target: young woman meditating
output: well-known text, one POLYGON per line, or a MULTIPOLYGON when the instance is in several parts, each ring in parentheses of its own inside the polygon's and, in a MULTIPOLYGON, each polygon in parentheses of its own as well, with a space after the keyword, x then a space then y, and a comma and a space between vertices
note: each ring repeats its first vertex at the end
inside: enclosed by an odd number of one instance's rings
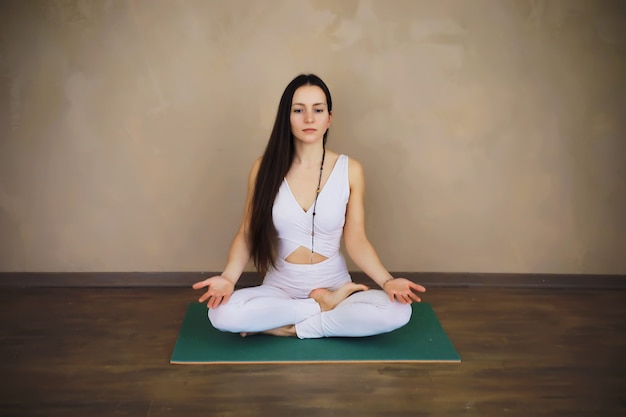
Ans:
POLYGON ((243 336, 261 332, 279 336, 295 336, 301 338, 342 337, 362 337, 389 332, 403 326, 409 321, 412 311, 410 303, 422 301, 417 294, 426 291, 424 287, 404 278, 395 278, 385 269, 365 233, 364 214, 364 173, 358 161, 325 149, 332 118, 332 101, 328 87, 318 76, 300 75, 290 82, 282 95, 273 129, 263 156, 256 160, 249 174, 248 191, 242 223, 231 245, 227 265, 222 273, 193 284, 194 289, 207 289, 198 301, 207 304, 209 319, 214 327, 222 331, 239 333, 243 336), (340 249, 342 234, 347 253, 357 266, 382 289, 372 289, 352 281, 340 249), (236 283, 250 259, 264 278, 260 286, 234 290, 236 283))

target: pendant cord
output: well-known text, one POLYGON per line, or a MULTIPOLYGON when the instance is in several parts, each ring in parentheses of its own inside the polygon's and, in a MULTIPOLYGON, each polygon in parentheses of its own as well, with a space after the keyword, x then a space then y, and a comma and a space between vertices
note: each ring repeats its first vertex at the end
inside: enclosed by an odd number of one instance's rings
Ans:
POLYGON ((325 146, 323 149, 323 154, 320 168, 320 172, 318 182, 318 186, 317 186, 315 199, 313 207, 312 220, 311 243, 311 264, 313 264, 314 250, 315 223, 316 208, 318 197, 320 193, 321 189, 321 183, 324 163, 325 157, 325 146))

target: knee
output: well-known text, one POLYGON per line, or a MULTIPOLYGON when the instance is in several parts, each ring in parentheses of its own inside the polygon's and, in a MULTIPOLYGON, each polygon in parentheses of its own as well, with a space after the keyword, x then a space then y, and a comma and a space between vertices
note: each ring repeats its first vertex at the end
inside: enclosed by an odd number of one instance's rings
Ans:
POLYGON ((216 308, 209 309, 208 313, 208 317, 210 322, 212 326, 218 330, 225 332, 240 332, 237 328, 239 325, 239 321, 236 315, 236 311, 228 305, 222 305, 216 308))
POLYGON ((405 326, 410 320, 412 312, 411 304, 403 304, 399 302, 390 302, 387 299, 388 302, 381 306, 379 305, 374 321, 372 323, 374 334, 379 334, 391 332, 405 326))
POLYGON ((401 327, 405 325, 410 321, 412 314, 412 308, 410 304, 400 304, 399 307, 398 318, 398 322, 399 326, 397 327, 401 327))
POLYGON ((386 293, 382 291, 377 293, 379 305, 386 313, 381 315, 384 316, 387 327, 393 330, 405 326, 410 321, 412 314, 412 309, 411 304, 404 304, 397 301, 391 301, 386 293))
POLYGON ((410 304, 404 304, 397 302, 393 302, 390 306, 390 313, 387 317, 388 321, 387 324, 390 329, 393 330, 400 328, 404 326, 410 321, 412 313, 412 309, 410 304))
POLYGON ((370 303, 377 307, 374 315, 376 324, 374 326, 379 329, 381 333, 392 331, 404 326, 411 320, 412 310, 411 304, 404 304, 397 301, 391 301, 386 293, 380 290, 371 290, 356 294, 361 294, 366 303, 370 303))

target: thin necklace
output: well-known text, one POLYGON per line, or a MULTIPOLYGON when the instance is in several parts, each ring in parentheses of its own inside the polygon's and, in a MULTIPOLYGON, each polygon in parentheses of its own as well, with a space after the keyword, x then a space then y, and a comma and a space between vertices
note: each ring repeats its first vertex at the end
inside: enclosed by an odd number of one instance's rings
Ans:
POLYGON ((323 148, 323 154, 320 168, 320 172, 318 182, 318 186, 317 186, 315 199, 313 207, 312 219, 312 223, 311 240, 312 240, 311 247, 311 264, 313 264, 314 252, 314 247, 315 225, 315 220, 317 200, 321 190, 321 185, 322 175, 325 157, 325 148, 323 148))

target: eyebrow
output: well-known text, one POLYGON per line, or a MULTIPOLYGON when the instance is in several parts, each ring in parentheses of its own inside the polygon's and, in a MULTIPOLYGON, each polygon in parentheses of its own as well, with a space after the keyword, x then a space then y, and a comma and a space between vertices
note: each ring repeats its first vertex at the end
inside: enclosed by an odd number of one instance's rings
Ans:
MULTIPOLYGON (((307 106, 303 103, 294 103, 293 102, 292 107, 298 105, 303 106, 307 106)), ((326 105, 326 103, 314 103, 313 106, 326 105)))

